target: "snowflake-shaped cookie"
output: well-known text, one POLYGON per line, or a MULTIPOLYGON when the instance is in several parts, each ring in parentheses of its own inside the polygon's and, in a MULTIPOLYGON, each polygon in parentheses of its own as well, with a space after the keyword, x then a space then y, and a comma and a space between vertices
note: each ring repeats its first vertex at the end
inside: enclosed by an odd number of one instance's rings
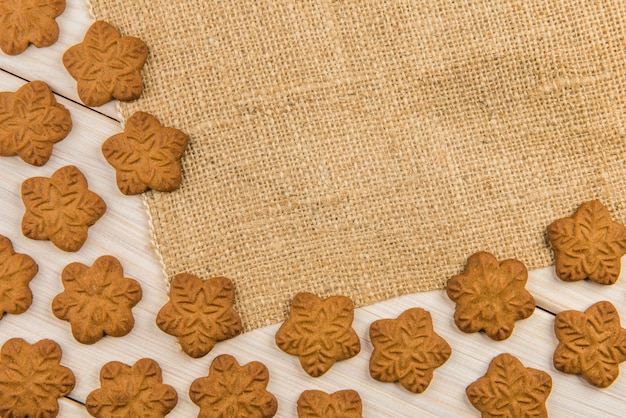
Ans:
POLYGON ((360 341, 352 326, 354 315, 354 304, 349 298, 342 296, 335 296, 322 300, 312 293, 299 293, 294 297, 290 310, 290 316, 279 329, 275 337, 276 343, 280 349, 291 355, 298 356, 302 367, 311 377, 319 377, 328 371, 336 361, 348 359, 359 353, 360 349, 360 341))
POLYGON ((59 28, 55 18, 62 14, 66 6, 66 0, 1 0, 0 5, 0 49, 10 55, 16 55, 22 53, 30 43, 39 48, 50 46, 58 40, 59 28))
POLYGON ((24 254, 16 254, 10 240, 0 234, 0 320, 5 313, 16 314, 20 314, 26 311, 32 305, 32 293, 29 287, 29 283, 38 272, 38 266, 32 258, 24 254))
POLYGON ((75 167, 71 165, 58 169, 50 178, 42 177, 33 177, 25 180, 22 184, 22 199, 25 209, 22 219, 22 232, 25 237, 38 240, 50 240, 56 246, 65 251, 78 251, 83 245, 87 239, 87 229, 97 221, 106 211, 106 204, 98 195, 87 189, 87 178, 75 167))
POLYGON ((466 388, 466 394, 473 406, 481 412, 483 418, 508 417, 531 417, 544 418, 548 416, 545 403, 551 391, 552 385, 552 380, 549 374, 533 368, 527 368, 514 356, 505 353, 498 356, 491 361, 486 375, 480 378, 466 388))
POLYGON ((608 387, 616 380, 619 374, 619 363, 626 361, 626 329, 621 327, 619 314, 616 309, 610 302, 602 301, 591 306, 584 313, 579 311, 571 310, 560 312, 555 319, 555 332, 559 342, 554 354, 554 365, 556 369, 568 374, 581 374, 590 384, 602 388, 608 387))
POLYGON ((67 265, 62 273, 62 279, 65 291, 57 295, 52 302, 52 311, 56 317, 70 322, 73 336, 78 341, 84 344, 92 344, 98 341, 105 335, 120 337, 129 333, 135 324, 131 309, 142 299, 142 289, 137 281, 124 276, 122 267, 118 260, 111 256, 102 256, 95 261, 92 268, 77 262, 67 265))
POLYGON ((57 398, 68 395, 73 389, 75 385, 75 376, 69 368, 60 365, 62 354, 61 349, 57 343, 51 340, 41 340, 32 345, 20 338, 14 338, 5 342, 0 353, 0 416, 7 417, 27 417, 50 418, 57 416, 59 409, 57 398))
POLYGON ((362 403, 359 393, 353 390, 343 390, 330 394, 317 390, 307 390, 302 393, 297 402, 297 408, 298 418, 362 418, 362 403))
POLYGON ((170 283, 170 300, 159 312, 156 319, 157 326, 165 332, 171 335, 176 336, 183 350, 192 357, 197 358, 204 356, 213 348, 216 342, 232 338, 240 334, 242 330, 242 324, 239 316, 233 308, 235 297, 234 287, 229 279, 220 277, 212 278, 204 281, 191 274, 182 273, 175 276, 170 283))
POLYGON ((82 173, 74 166, 66 166, 56 171, 50 178, 40 177, 29 178, 22 183, 21 192, 25 209, 25 213, 22 219, 22 232, 26 237, 37 240, 50 240, 59 248, 65 251, 78 251, 87 239, 89 226, 93 225, 106 212, 106 204, 98 195, 88 189, 87 181, 82 173))
POLYGON ((473 255, 469 258, 464 272, 448 280, 446 290, 449 298, 457 304, 455 309, 454 320, 459 329, 468 334, 482 330, 491 338, 495 340, 504 340, 512 334, 515 321, 527 318, 534 312, 535 306, 534 298, 525 288, 528 276, 526 267, 519 261, 512 259, 499 263, 492 254, 481 252, 473 255))
POLYGON ((130 195, 138 194, 150 189, 163 192, 169 192, 179 188, 182 178, 180 161, 184 153, 188 140, 187 135, 176 129, 162 126, 160 122, 153 116, 144 112, 136 112, 127 120, 123 133, 117 134, 107 139, 102 146, 102 152, 107 161, 115 168, 118 188, 123 194, 130 195))
POLYGON ((444 364, 451 355, 451 348, 445 340, 434 332, 430 313, 420 308, 414 308, 404 312, 396 319, 386 319, 375 321, 370 327, 370 338, 374 348, 370 361, 370 374, 374 379, 384 382, 393 382, 397 381, 408 390, 415 393, 422 393, 429 385, 433 377, 434 369, 444 364))
POLYGON ((609 211, 601 202, 594 200, 582 204, 575 212, 573 216, 560 219, 548 226, 547 232, 548 238, 556 250, 555 263, 557 276, 564 281, 578 281, 587 278, 598 283, 608 285, 614 284, 620 275, 621 265, 621 257, 626 254, 626 226, 612 221, 609 211))
POLYGON ((209 370, 208 376, 194 380, 189 391, 189 395, 192 401, 201 408, 198 417, 231 417, 254 418, 269 418, 275 416, 277 409, 277 399, 266 389, 269 379, 269 373, 266 367, 260 362, 253 362, 240 366, 234 357, 227 355, 219 355, 212 363, 209 370))
POLYGON ((148 49, 145 43, 138 38, 129 36, 121 36, 113 26, 103 21, 96 21, 89 28, 82 42, 69 48, 63 56, 63 63, 72 77, 77 80, 77 89, 80 99, 88 106, 100 106, 115 98, 124 101, 129 101, 139 98, 143 90, 143 84, 140 72, 147 58, 148 49))
POLYGON ((33 81, 24 85, 15 92, 0 92, 0 156, 19 156, 23 161, 36 166, 43 166, 49 159, 53 150, 53 145, 66 137, 72 128, 72 123, 69 111, 62 105, 57 102, 54 95, 46 83, 39 81, 33 81))
POLYGON ((115 361, 105 364, 102 368, 100 374, 100 389, 95 390, 89 394, 85 402, 87 410, 91 415, 98 418, 125 417, 161 418, 168 414, 176 405, 178 401, 178 395, 174 388, 162 383, 162 372, 157 362, 151 359, 144 358, 139 360, 131 366, 115 361))

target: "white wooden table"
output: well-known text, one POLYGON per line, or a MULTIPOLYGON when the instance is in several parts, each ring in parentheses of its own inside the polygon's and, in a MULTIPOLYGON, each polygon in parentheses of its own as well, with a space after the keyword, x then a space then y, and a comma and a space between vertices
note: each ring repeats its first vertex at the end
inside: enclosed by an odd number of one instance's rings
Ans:
POLYGON ((155 325, 155 315, 167 299, 164 274, 150 244, 148 218, 141 198, 123 196, 115 186, 114 172, 101 155, 100 146, 105 139, 121 130, 114 102, 93 110, 83 106, 77 98, 74 81, 61 64, 61 56, 68 47, 81 41, 91 21, 85 0, 68 0, 67 10, 57 20, 61 28, 60 40, 51 47, 38 49, 31 46, 23 54, 11 57, 0 53, 0 91, 15 91, 27 81, 42 80, 48 83, 71 113, 74 127, 69 136, 55 146, 53 156, 45 166, 37 168, 26 164, 17 157, 0 157, 0 233, 12 239, 16 251, 31 255, 39 264, 39 273, 31 283, 35 302, 23 315, 6 315, 0 322, 0 344, 13 337, 21 337, 32 343, 43 338, 52 338, 60 344, 64 352, 62 363, 74 371, 78 383, 69 397, 61 399, 60 417, 89 417, 82 404, 89 392, 99 387, 99 369, 108 361, 116 360, 131 364, 143 357, 153 358, 161 365, 165 382, 175 387, 179 395, 179 403, 169 417, 195 417, 199 410, 188 398, 188 389, 193 379, 205 376, 211 361, 219 354, 232 353, 241 364, 258 359, 270 369, 269 389, 278 399, 280 417, 294 417, 297 397, 306 389, 319 389, 329 392, 344 389, 356 389, 363 399, 365 417, 426 417, 479 416, 465 396, 465 387, 484 374, 491 359, 504 351, 516 356, 527 366, 547 371, 553 378, 553 389, 546 406, 552 417, 595 417, 626 416, 626 362, 621 365, 622 376, 608 389, 597 389, 586 383, 581 377, 563 374, 552 366, 552 355, 557 344, 553 330, 555 313, 565 309, 583 310, 599 300, 609 300, 619 309, 623 327, 626 323, 626 276, 624 272, 616 285, 607 287, 588 282, 564 283, 557 279, 552 267, 531 272, 527 287, 535 297, 539 307, 529 319, 517 323, 512 338, 497 343, 482 334, 463 334, 453 323, 454 305, 442 291, 409 295, 357 310, 354 326, 362 340, 362 352, 355 358, 338 363, 324 376, 314 379, 304 373, 295 358, 280 351, 273 342, 278 325, 257 330, 218 345, 202 359, 192 359, 180 351, 174 338, 163 333, 155 325), (76 261, 91 265, 96 258, 107 253, 121 260, 127 277, 136 278, 143 286, 144 298, 133 310, 136 324, 132 332, 123 338, 107 337, 89 347, 76 342, 71 335, 69 324, 54 317, 50 308, 52 298, 63 290, 59 275, 66 264, 76 261), (50 243, 27 239, 21 234, 20 223, 23 212, 20 191, 22 181, 33 176, 50 176, 57 168, 73 163, 86 175, 91 189, 106 201, 109 211, 90 229, 88 242, 78 253, 64 253, 50 243), (436 331, 450 343, 453 353, 449 361, 436 371, 432 383, 424 394, 412 394, 395 384, 385 384, 373 380, 367 371, 372 348, 368 335, 369 325, 379 318, 394 318, 410 307, 422 307, 431 312, 436 331))

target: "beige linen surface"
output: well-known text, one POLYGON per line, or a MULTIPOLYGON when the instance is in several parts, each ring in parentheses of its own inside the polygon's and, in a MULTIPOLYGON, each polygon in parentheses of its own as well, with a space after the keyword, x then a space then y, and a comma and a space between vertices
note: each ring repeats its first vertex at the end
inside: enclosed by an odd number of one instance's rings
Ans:
POLYGON ((319 295, 344 294, 360 306, 402 294, 442 287, 474 251, 488 250, 500 258, 517 257, 531 269, 552 263, 552 254, 544 236, 547 223, 570 214, 583 201, 597 197, 607 205, 615 220, 624 223, 626 214, 626 1, 398 0, 188 0, 91 0, 94 17, 114 23, 123 34, 141 37, 151 49, 144 71, 145 91, 140 100, 122 105, 123 118, 140 109, 154 114, 165 124, 186 131, 192 138, 183 162, 184 180, 181 189, 171 194, 146 193, 155 242, 169 276, 185 271, 206 278, 221 274, 235 281, 237 306, 247 330, 282 320, 295 292, 311 291, 319 295))

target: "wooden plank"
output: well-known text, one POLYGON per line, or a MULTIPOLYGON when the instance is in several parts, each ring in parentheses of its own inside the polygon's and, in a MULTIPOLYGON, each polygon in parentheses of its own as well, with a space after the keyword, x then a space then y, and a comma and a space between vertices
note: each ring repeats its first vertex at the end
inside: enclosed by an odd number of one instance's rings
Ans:
MULTIPOLYGON (((86 0, 67 0, 66 11, 56 19, 60 29, 59 40, 50 47, 36 48, 31 45, 21 54, 14 56, 9 56, 0 51, 0 68, 28 81, 41 80, 49 84, 53 91, 78 103, 82 103, 78 97, 76 90, 76 82, 65 69, 62 62, 62 55, 71 46, 82 41, 88 27, 92 24, 93 20, 89 14, 86 0)), ((117 110, 117 102, 113 101, 94 109, 117 120, 118 117, 117 110)), ((0 91, 5 89, 1 84, 0 91)))
POLYGON ((88 417, 92 417, 86 410, 83 404, 77 402, 71 399, 67 398, 59 398, 59 412, 58 417, 64 418, 65 417, 79 418, 88 417))

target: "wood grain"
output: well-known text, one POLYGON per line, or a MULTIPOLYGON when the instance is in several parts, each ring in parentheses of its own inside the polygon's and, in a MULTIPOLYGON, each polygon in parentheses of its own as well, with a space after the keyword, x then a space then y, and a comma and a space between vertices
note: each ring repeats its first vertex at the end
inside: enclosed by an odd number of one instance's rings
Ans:
MULTIPOLYGON (((99 387, 98 374, 102 365, 111 360, 133 363, 143 357, 153 358, 162 366, 165 382, 175 387, 179 395, 179 403, 172 413, 172 417, 192 417, 199 409, 188 399, 188 388, 194 379, 206 375, 211 361, 219 354, 230 353, 241 363, 257 360, 266 364, 270 371, 269 389, 279 400, 279 417, 294 417, 296 401, 301 392, 308 389, 321 389, 329 392, 348 388, 358 390, 363 400, 365 417, 407 417, 478 416, 465 397, 465 387, 484 374, 491 359, 504 351, 516 356, 527 366, 547 371, 553 378, 553 390, 547 404, 551 417, 607 417, 623 415, 626 398, 626 377, 622 376, 608 389, 596 389, 577 376, 566 375, 555 370, 552 364, 552 355, 557 343, 553 332, 554 315, 538 309, 528 320, 517 322, 512 338, 497 343, 482 334, 464 334, 453 324, 454 305, 442 291, 409 295, 357 310, 354 326, 362 341, 362 352, 354 358, 338 363, 325 376, 315 379, 303 372, 297 359, 280 351, 273 341, 278 325, 260 329, 219 344, 204 358, 192 359, 180 351, 174 338, 163 333, 155 325, 156 313, 167 300, 165 278, 149 239, 149 223, 141 197, 121 195, 115 184, 114 171, 105 161, 100 151, 103 140, 122 130, 115 120, 59 96, 59 101, 70 110, 75 125, 69 136, 56 145, 51 160, 41 168, 29 166, 16 157, 0 157, 0 233, 12 239, 16 251, 29 254, 39 263, 40 271, 31 284, 34 295, 33 306, 23 315, 7 315, 0 322, 0 344, 12 337, 21 337, 31 342, 44 338, 56 339, 64 351, 62 363, 73 370, 77 378, 77 386, 70 396, 83 403, 89 392, 99 387), (137 325, 130 334, 121 338, 106 337, 94 345, 84 346, 73 339, 68 323, 53 317, 50 307, 51 301, 62 289, 60 274, 65 265, 77 261, 90 265, 98 256, 111 254, 121 261, 127 276, 140 281, 144 294, 142 301, 133 309, 137 325), (86 175, 90 188, 106 201, 109 211, 90 230, 86 245, 78 253, 64 253, 48 242, 32 241, 21 234, 20 225, 23 208, 20 196, 20 183, 31 176, 50 176, 57 168, 73 163, 86 175), (397 384, 384 384, 373 380, 367 371, 372 348, 368 335, 369 324, 378 319, 397 317, 403 310, 419 306, 431 312, 436 330, 452 347, 451 359, 437 370, 429 388, 420 396, 410 393, 397 384)), ((91 22, 83 0, 68 0, 68 8, 61 19, 61 40, 53 46, 39 50, 31 47, 22 55, 15 57, 0 56, 0 68, 30 80, 43 79, 64 96, 76 100, 74 83, 60 63, 60 56, 67 46, 79 41, 91 22)), ((626 319, 626 279, 624 271, 615 286, 602 286, 592 282, 566 283, 559 281, 552 267, 530 272, 528 287, 541 308, 553 313, 566 309, 584 310, 598 300, 609 300, 619 309, 623 325, 626 319)), ((22 79, 0 71, 0 91, 14 91, 24 83, 22 79)), ((64 399, 60 416, 88 416, 83 407, 68 399, 64 399)), ((114 105, 97 110, 114 117, 114 105)))

